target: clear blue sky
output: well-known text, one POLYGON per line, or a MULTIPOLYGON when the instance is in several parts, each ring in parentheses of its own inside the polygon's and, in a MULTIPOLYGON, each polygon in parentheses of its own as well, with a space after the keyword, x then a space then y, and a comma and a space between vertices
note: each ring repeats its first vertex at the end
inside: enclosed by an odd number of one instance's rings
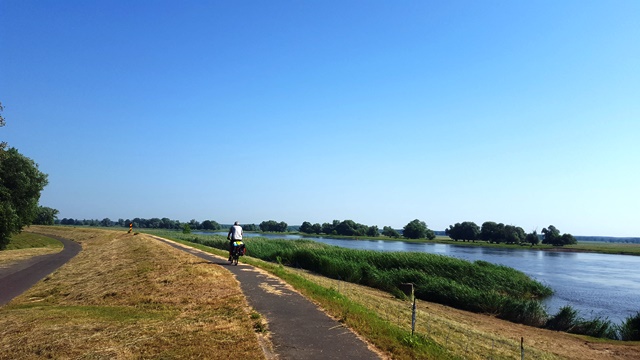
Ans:
POLYGON ((349 219, 365 224, 401 228, 416 217, 437 231, 461 221, 496 221, 538 231, 549 225, 576 235, 640 236, 640 1, 156 1, 56 1, 0 0, 0 96, 8 126, 0 129, 0 138, 35 160, 50 179, 40 203, 60 210, 59 218, 101 218, 165 217, 180 220, 256 223, 272 219, 293 225, 349 219))

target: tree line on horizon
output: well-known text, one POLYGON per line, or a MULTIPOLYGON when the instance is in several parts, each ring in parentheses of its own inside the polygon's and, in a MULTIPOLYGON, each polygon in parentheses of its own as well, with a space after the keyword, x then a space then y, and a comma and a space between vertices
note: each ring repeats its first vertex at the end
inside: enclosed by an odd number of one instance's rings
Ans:
MULTIPOLYGON (((384 226, 381 231, 378 227, 358 223, 352 220, 335 220, 321 224, 305 221, 299 226, 290 226, 285 222, 272 220, 264 221, 259 224, 241 224, 245 231, 282 232, 298 231, 306 234, 372 237, 384 236, 392 238, 423 239, 433 240, 436 236, 435 231, 429 229, 425 222, 415 219, 404 226, 400 232, 389 226, 384 226)), ((444 231, 445 235, 456 241, 485 241, 491 243, 522 244, 536 245, 540 243, 558 246, 568 245, 577 243, 576 237, 568 233, 562 234, 553 224, 543 229, 540 235, 535 231, 527 234, 522 227, 487 221, 480 226, 473 222, 467 221, 451 225, 444 231)), ((213 220, 205 220, 201 222, 194 219, 184 223, 177 220, 172 220, 168 218, 154 218, 146 219, 142 218, 110 220, 110 218, 82 220, 67 218, 60 220, 54 219, 59 210, 40 206, 34 224, 51 225, 55 224, 79 226, 96 226, 109 227, 114 226, 127 227, 130 223, 136 228, 146 228, 176 230, 206 230, 213 231, 225 229, 231 225, 221 224, 213 220)))
POLYGON ((521 227, 488 221, 484 222, 480 228, 475 222, 466 221, 452 225, 445 230, 445 234, 454 240, 470 241, 474 242, 477 240, 486 241, 490 243, 524 244, 535 245, 539 244, 542 236, 542 244, 547 244, 555 246, 560 246, 576 244, 577 240, 574 236, 568 233, 560 235, 560 231, 553 225, 543 229, 539 235, 536 230, 527 234, 521 227))
POLYGON ((425 222, 415 219, 407 224, 402 231, 402 235, 396 230, 389 226, 384 226, 381 232, 376 225, 370 226, 358 223, 352 220, 333 220, 331 224, 327 222, 322 224, 318 223, 312 224, 306 220, 299 228, 299 231, 308 234, 318 234, 348 236, 358 236, 377 237, 381 235, 396 238, 400 238, 400 236, 411 239, 418 239, 425 238, 430 240, 435 239, 436 236, 434 231, 428 228, 425 222))

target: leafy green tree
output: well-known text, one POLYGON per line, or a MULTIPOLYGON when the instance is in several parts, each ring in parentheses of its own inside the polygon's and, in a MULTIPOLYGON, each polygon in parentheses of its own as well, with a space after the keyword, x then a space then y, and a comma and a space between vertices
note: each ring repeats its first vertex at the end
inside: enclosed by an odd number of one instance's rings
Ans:
POLYGON ((480 234, 480 229, 476 223, 472 222, 466 221, 461 223, 457 223, 454 225, 450 225, 449 229, 445 229, 445 234, 449 236, 452 239, 456 241, 460 240, 467 241, 467 240, 474 241, 478 239, 480 234))
POLYGON ((204 220, 201 225, 201 228, 205 230, 219 230, 221 229, 221 225, 215 221, 211 220, 204 220))
POLYGON ((356 229, 357 227, 355 222, 351 220, 345 220, 341 222, 340 222, 336 228, 335 229, 338 235, 348 236, 352 236, 357 235, 356 233, 356 229))
POLYGON ((39 206, 35 217, 32 224, 41 225, 54 225, 57 218, 58 210, 48 207, 39 206))
POLYGON ((316 223, 312 225, 312 229, 313 233, 318 234, 320 234, 322 231, 322 226, 318 223, 316 223))
POLYGON ((382 235, 389 237, 395 238, 399 238, 400 236, 400 234, 394 229, 389 226, 384 226, 382 231, 382 235))
POLYGON ((108 218, 104 218, 100 223, 100 225, 104 227, 108 227, 112 226, 112 221, 108 218))
POLYGON ((561 237, 560 240, 562 241, 560 241, 562 245, 568 245, 577 244, 577 241, 574 236, 568 233, 564 233, 561 237))
MULTIPOLYGON (((4 127, 6 124, 4 117, 2 115, 2 111, 5 109, 0 101, 0 127, 4 127)), ((0 143, 0 152, 4 151, 7 145, 7 143, 3 141, 1 142, 0 143)))
POLYGON ((568 233, 560 235, 560 231, 552 225, 547 228, 543 228, 542 233, 544 234, 544 238, 542 242, 544 244, 549 244, 555 246, 561 246, 574 244, 578 243, 575 237, 568 233))
POLYGON ((541 231, 544 236, 543 241, 542 239, 542 244, 559 245, 560 245, 560 232, 555 226, 551 225, 547 228, 543 228, 543 230, 541 231))
POLYGON ((480 235, 480 240, 491 242, 500 243, 505 240, 505 235, 504 230, 505 226, 501 223, 496 223, 492 221, 487 221, 482 224, 480 235))
POLYGON ((257 231, 259 230, 259 226, 255 224, 246 224, 242 226, 245 231, 257 231))
POLYGON ((526 235, 524 231, 521 227, 517 227, 512 225, 506 225, 504 228, 504 239, 506 243, 513 244, 518 244, 524 241, 526 237, 526 235))
POLYGON ((374 225, 375 226, 372 226, 368 227, 366 234, 367 236, 372 237, 378 237, 380 233, 378 227, 374 225))
POLYGON ((425 222, 415 219, 407 224, 403 229, 403 235, 405 238, 414 239, 426 238, 430 240, 435 239, 435 233, 428 228, 425 222))
POLYGON ((263 221, 259 226, 261 231, 270 232, 286 232, 288 227, 288 226, 286 222, 279 222, 279 223, 273 220, 268 220, 270 221, 263 221))
POLYGON ((527 234, 525 238, 525 242, 531 244, 532 246, 537 245, 538 245, 540 241, 537 231, 534 230, 532 233, 527 234))
POLYGON ((47 175, 39 171, 38 166, 33 160, 21 154, 14 147, 7 150, 0 150, 0 250, 5 248, 9 241, 10 236, 20 232, 24 226, 30 225, 37 213, 41 190, 48 184, 47 175))
POLYGON ((182 228, 182 233, 185 234, 189 234, 191 233, 191 229, 189 224, 187 223, 185 223, 182 228))
POLYGON ((304 222, 303 222, 298 231, 309 234, 313 233, 313 226, 310 222, 306 221, 304 222))

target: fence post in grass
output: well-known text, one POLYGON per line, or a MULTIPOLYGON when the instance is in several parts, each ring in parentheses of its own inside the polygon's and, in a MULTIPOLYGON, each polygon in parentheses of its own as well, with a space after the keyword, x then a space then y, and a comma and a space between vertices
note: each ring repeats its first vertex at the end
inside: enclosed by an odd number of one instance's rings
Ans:
POLYGON ((521 337, 521 360, 524 360, 525 359, 524 350, 523 341, 523 337, 521 337))
POLYGON ((412 307, 412 335, 413 337, 415 331, 416 311, 416 303, 414 293, 414 284, 412 283, 403 283, 401 284, 400 285, 400 290, 413 302, 412 307))
POLYGON ((416 315, 416 300, 414 296, 413 300, 412 313, 412 336, 413 336, 415 331, 416 315))

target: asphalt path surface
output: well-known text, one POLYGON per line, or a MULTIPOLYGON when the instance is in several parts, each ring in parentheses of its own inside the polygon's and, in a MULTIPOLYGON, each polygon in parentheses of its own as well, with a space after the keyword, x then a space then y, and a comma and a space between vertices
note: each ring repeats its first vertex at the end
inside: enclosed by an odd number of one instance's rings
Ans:
POLYGON ((21 294, 64 264, 80 252, 81 248, 81 244, 66 239, 50 235, 45 236, 61 241, 64 246, 63 250, 57 253, 38 256, 22 261, 7 269, 0 270, 0 306, 6 304, 14 298, 21 294))
POLYGON ((208 261, 226 268, 235 275, 250 305, 266 318, 272 344, 278 359, 303 359, 307 360, 348 359, 381 359, 378 355, 368 348, 367 344, 336 320, 332 319, 306 298, 294 291, 285 283, 281 280, 257 270, 253 266, 242 264, 235 266, 230 264, 226 259, 185 246, 166 239, 154 236, 154 238, 176 248, 208 261))

